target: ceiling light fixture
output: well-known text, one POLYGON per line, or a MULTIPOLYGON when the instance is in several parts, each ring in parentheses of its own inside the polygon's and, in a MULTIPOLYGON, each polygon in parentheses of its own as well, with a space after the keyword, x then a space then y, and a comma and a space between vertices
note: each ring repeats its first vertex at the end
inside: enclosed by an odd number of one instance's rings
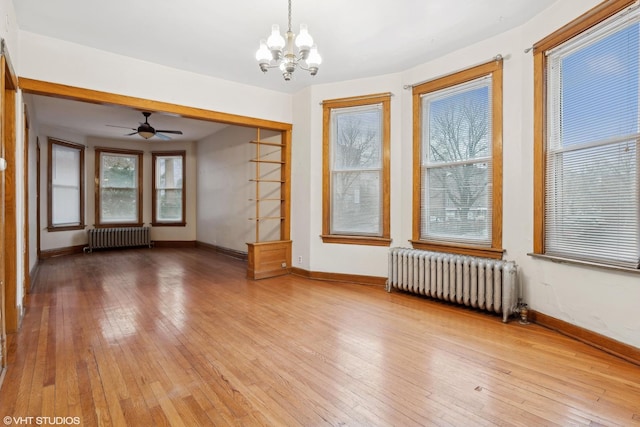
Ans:
POLYGON ((256 58, 262 71, 266 73, 268 69, 277 67, 282 71, 284 79, 287 81, 291 80, 293 73, 297 67, 307 71, 314 77, 317 73, 322 60, 310 35, 305 24, 300 24, 300 32, 298 36, 293 33, 291 27, 291 0, 288 0, 288 29, 284 38, 280 33, 279 25, 276 24, 272 25, 272 32, 266 41, 264 39, 260 41, 260 47, 256 54, 256 58), (298 51, 297 56, 294 51, 294 40, 298 51))

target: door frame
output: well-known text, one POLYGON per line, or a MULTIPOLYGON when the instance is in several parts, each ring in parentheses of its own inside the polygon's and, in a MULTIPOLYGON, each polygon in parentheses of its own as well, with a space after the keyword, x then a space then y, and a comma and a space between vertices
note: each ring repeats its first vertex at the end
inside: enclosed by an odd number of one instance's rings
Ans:
MULTIPOLYGON (((291 150, 291 142, 292 124, 226 113, 152 100, 76 87, 38 80, 20 77, 19 86, 23 93, 38 95, 49 96, 105 105, 113 105, 124 106, 144 111, 169 113, 186 118, 201 120, 240 126, 278 131, 282 133, 282 140, 286 142, 286 155, 290 160, 291 150)), ((291 170, 288 165, 283 170, 284 190, 285 198, 282 211, 283 221, 281 231, 282 240, 290 240, 290 202, 291 170)), ((291 258, 286 261, 291 266, 291 258)), ((37 209, 40 209, 39 203, 37 209)))

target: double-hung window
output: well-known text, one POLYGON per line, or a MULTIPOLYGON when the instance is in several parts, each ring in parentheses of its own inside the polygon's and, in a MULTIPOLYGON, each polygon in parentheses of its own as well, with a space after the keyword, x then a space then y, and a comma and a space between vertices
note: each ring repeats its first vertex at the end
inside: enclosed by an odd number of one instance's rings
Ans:
POLYGON ((322 238, 325 243, 341 243, 385 246, 390 244, 389 193, 390 132, 389 128, 390 114, 390 94, 379 94, 360 97, 323 101, 323 231, 322 238))
POLYGON ((413 245, 418 248, 497 258, 501 258, 502 181, 502 60, 496 60, 485 64, 415 86, 413 90, 414 122, 414 195, 413 245))
POLYGON ((185 151, 179 151, 177 152, 156 152, 152 153, 153 176, 153 198, 152 203, 153 225, 172 226, 185 226, 185 194, 184 190, 185 176, 185 151))
POLYGON ((96 168, 96 181, 98 185, 96 193, 96 226, 111 226, 115 225, 126 226, 142 226, 142 164, 143 152, 139 151, 113 149, 109 148, 96 148, 95 152, 96 168))
POLYGON ((48 170, 48 231, 57 231, 83 229, 85 225, 84 216, 84 146, 72 143, 65 142, 50 138, 49 143, 48 158, 49 165, 48 170))
POLYGON ((640 159, 638 155, 640 135, 640 15, 638 7, 613 12, 609 3, 594 9, 590 23, 580 19, 534 46, 537 79, 536 94, 536 198, 534 252, 560 258, 633 268, 639 268, 640 252, 640 190, 638 168, 640 159))

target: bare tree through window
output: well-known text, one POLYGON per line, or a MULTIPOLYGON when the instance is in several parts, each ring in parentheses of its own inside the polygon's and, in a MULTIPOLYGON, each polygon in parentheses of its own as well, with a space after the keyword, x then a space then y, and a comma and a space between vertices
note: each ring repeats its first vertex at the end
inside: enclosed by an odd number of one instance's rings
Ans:
POLYGON ((491 152, 489 84, 473 82, 471 87, 438 93, 424 99, 424 108, 425 132, 423 153, 423 204, 424 214, 422 232, 423 236, 430 238, 488 239, 490 222, 489 188, 490 184, 491 168, 490 158, 491 152))

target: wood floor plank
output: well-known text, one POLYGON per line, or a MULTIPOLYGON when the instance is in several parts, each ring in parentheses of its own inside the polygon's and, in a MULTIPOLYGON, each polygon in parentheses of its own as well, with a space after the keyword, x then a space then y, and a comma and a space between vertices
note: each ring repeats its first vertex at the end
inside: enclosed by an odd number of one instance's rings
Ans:
POLYGON ((0 414, 18 417, 37 416, 79 417, 83 426, 312 426, 320 425, 409 426, 560 426, 573 425, 640 426, 640 367, 536 325, 503 324, 499 317, 398 292, 386 293, 382 287, 310 280, 292 275, 257 281, 246 280, 246 263, 199 248, 157 248, 72 255, 44 260, 27 301, 22 329, 8 338, 8 370, 0 392, 0 414))

